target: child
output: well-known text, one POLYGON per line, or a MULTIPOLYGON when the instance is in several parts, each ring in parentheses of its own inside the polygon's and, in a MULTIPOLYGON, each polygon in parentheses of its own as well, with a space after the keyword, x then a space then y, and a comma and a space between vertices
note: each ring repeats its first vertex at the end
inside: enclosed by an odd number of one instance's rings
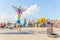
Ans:
POLYGON ((47 33, 48 34, 52 34, 53 32, 53 27, 51 26, 51 22, 46 23, 48 24, 47 33))

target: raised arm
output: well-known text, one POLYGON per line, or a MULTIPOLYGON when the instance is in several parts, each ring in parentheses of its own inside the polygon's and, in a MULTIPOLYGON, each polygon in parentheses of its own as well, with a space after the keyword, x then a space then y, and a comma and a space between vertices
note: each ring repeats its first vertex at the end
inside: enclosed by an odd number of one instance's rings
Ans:
POLYGON ((13 9, 17 11, 18 8, 14 6, 11 7, 15 8, 13 9))

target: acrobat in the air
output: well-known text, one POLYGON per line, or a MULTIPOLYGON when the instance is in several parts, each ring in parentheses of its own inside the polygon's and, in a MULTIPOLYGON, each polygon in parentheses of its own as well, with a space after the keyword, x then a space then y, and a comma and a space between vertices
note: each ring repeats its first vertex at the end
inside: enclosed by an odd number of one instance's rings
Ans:
POLYGON ((19 7, 12 6, 17 13, 16 15, 17 19, 16 24, 21 24, 20 19, 20 18, 22 14, 22 13, 26 11, 26 9, 23 9, 21 6, 19 7))

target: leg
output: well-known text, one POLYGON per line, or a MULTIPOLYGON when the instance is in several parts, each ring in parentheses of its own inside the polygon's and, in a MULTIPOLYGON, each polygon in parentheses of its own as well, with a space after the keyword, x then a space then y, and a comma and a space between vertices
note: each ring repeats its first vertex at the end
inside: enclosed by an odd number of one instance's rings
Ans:
POLYGON ((19 31, 21 31, 21 28, 19 24, 19 31))

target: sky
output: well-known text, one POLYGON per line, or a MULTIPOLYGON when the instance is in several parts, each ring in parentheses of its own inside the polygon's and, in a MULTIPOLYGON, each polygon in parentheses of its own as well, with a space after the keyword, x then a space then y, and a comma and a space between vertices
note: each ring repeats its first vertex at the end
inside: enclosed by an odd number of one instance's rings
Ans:
POLYGON ((24 12, 23 13, 21 17, 21 20, 25 18, 32 20, 31 19, 41 18, 39 17, 44 17, 50 19, 60 19, 60 0, 0 0, 0 22, 5 21, 9 21, 7 20, 11 21, 15 21, 17 19, 16 16, 16 11, 12 8, 12 4, 13 5, 17 7, 21 6, 22 8, 26 8, 28 9, 24 12))

